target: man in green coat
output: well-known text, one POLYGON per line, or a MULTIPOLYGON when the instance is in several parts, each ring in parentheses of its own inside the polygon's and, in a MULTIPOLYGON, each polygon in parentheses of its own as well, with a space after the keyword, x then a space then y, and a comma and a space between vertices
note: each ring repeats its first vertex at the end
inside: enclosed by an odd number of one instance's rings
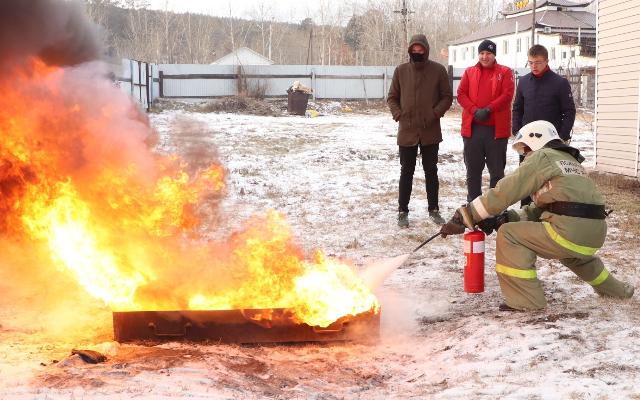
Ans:
POLYGON ((429 215, 436 223, 441 224, 445 222, 439 214, 439 181, 437 171, 439 144, 442 140, 442 134, 440 120, 451 106, 453 99, 452 90, 447 72, 444 66, 429 59, 429 45, 425 36, 421 34, 412 36, 408 49, 410 61, 399 65, 394 72, 387 101, 393 119, 399 123, 397 137, 401 169, 398 200, 398 226, 409 227, 408 212, 417 155, 419 149, 422 156, 422 166, 424 171, 429 215))
POLYGON ((526 157, 521 165, 511 174, 501 179, 495 187, 457 210, 454 217, 440 229, 443 236, 463 233, 465 228, 474 229, 476 225, 488 234, 497 229, 496 248, 496 271, 505 302, 499 306, 501 310, 534 310, 544 308, 547 303, 535 267, 536 256, 558 260, 583 280, 590 284, 599 295, 617 298, 631 298, 635 290, 631 284, 619 281, 607 270, 600 258, 594 255, 604 242, 607 230, 606 215, 603 198, 581 164, 584 159, 578 150, 565 144, 560 138, 553 124, 546 121, 534 121, 519 129, 513 148, 526 157), (518 211, 505 209, 530 194, 534 202, 518 211))

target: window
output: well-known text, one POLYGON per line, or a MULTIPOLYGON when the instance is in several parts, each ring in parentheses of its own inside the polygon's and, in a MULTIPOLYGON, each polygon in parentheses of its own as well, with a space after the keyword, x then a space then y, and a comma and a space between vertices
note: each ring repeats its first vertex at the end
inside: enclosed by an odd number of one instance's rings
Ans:
POLYGON ((570 52, 570 56, 571 58, 575 58, 576 54, 575 50, 571 50, 570 52))
POLYGON ((503 40, 503 54, 508 54, 508 49, 509 51, 508 47, 509 41, 507 40, 503 40))
POLYGON ((521 38, 517 38, 516 43, 516 52, 518 53, 522 52, 521 44, 522 44, 521 38))
POLYGON ((567 57, 567 53, 566 51, 562 51, 562 59, 566 59, 567 57))
POLYGON ((556 48, 554 47, 551 48, 550 58, 551 60, 555 60, 556 56, 556 48))
POLYGON ((528 35, 526 38, 526 46, 527 52, 530 47, 531 47, 530 42, 530 38, 528 35))
POLYGON ((454 64, 457 60, 457 50, 454 49, 452 55, 452 57, 454 64))

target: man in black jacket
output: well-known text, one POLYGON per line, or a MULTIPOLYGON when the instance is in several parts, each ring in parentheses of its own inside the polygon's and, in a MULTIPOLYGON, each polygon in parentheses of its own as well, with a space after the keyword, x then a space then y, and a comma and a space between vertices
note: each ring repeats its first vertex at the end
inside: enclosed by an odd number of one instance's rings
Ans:
MULTIPOLYGON (((532 72, 519 79, 512 109, 512 132, 515 136, 522 126, 537 120, 544 120, 553 124, 562 140, 568 143, 571 138, 571 133, 575 119, 576 109, 570 85, 567 79, 550 70, 548 63, 548 51, 543 45, 533 45, 528 52, 528 64, 532 72)), ((528 197, 522 200, 521 205, 528 205, 532 200, 528 197)))
POLYGON ((533 45, 528 52, 528 62, 531 72, 520 79, 517 87, 512 110, 512 131, 514 135, 527 123, 538 120, 545 120, 553 124, 562 140, 567 141, 571 138, 571 132, 574 123, 576 111, 570 85, 567 79, 550 70, 548 64, 548 51, 543 45, 533 45))

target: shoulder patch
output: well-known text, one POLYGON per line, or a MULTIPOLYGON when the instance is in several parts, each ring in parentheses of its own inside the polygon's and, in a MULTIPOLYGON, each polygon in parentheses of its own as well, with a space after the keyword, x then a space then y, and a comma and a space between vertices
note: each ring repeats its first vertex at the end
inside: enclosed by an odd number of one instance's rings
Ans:
POLYGON ((579 163, 575 161, 565 160, 557 160, 556 163, 562 172, 563 175, 574 175, 585 176, 587 175, 586 171, 583 166, 579 163))

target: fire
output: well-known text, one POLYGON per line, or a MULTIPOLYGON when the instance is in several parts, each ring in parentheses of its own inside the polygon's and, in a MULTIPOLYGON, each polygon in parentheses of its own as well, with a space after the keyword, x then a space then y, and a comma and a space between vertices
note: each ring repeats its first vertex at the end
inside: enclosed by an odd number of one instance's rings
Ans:
POLYGON ((2 235, 45 245, 52 264, 60 273, 71 275, 82 289, 115 310, 244 309, 286 308, 291 310, 297 321, 324 327, 344 316, 379 311, 379 303, 350 266, 336 259, 328 259, 318 250, 309 261, 294 239, 284 216, 274 211, 249 219, 244 228, 222 241, 208 241, 198 236, 199 230, 207 229, 207 215, 214 213, 226 190, 224 166, 216 163, 196 171, 190 171, 188 163, 174 155, 159 155, 149 149, 153 133, 127 96, 98 75, 99 65, 89 64, 71 68, 51 67, 36 59, 14 73, 11 80, 0 80, 0 133, 3 138, 0 148, 0 231, 2 235))
POLYGON ((189 309, 286 308, 292 309, 299 321, 310 325, 326 327, 341 317, 379 310, 379 304, 375 297, 349 266, 336 260, 326 259, 321 252, 317 251, 313 261, 304 260, 300 249, 293 244, 290 229, 281 215, 272 210, 260 224, 259 219, 255 219, 246 231, 232 239, 234 249, 232 259, 233 265, 242 265, 246 275, 239 286, 210 295, 199 293, 190 298, 189 309))

